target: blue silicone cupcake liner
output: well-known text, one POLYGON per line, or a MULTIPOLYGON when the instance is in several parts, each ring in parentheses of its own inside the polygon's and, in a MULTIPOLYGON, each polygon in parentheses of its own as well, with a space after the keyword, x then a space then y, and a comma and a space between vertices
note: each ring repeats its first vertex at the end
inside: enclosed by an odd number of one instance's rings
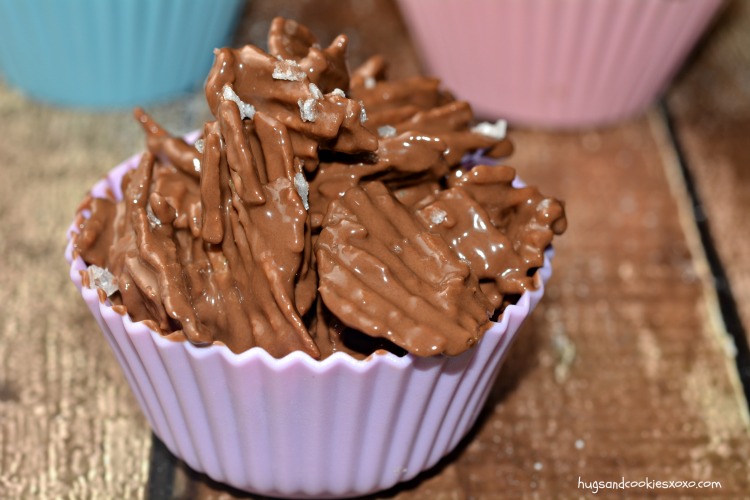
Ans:
POLYGON ((243 5, 244 0, 64 0, 0 0, 0 76, 8 83, 33 98, 55 104, 93 108, 122 108, 170 100, 200 87, 212 63, 214 48, 229 44, 243 5))

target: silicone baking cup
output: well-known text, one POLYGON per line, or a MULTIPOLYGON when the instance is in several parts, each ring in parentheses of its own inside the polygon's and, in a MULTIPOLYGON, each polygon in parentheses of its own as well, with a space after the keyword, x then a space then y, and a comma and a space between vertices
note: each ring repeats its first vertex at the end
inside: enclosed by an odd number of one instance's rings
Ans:
MULTIPOLYGON (((474 348, 456 357, 418 357, 411 355, 375 354, 361 361, 339 352, 319 362, 299 351, 277 360, 258 347, 236 355, 222 344, 199 348, 187 342, 170 341, 144 325, 114 311, 109 301, 101 302, 97 290, 81 285, 86 264, 73 253, 72 237, 79 229, 80 218, 89 215, 83 210, 69 229, 66 253, 72 279, 108 341, 152 429, 172 453, 196 470, 224 484, 263 495, 302 498, 357 496, 387 489, 433 466, 459 443, 476 421, 505 356, 523 320, 539 302, 551 272, 552 249, 547 252, 544 266, 536 273, 538 289, 524 293, 515 305, 510 305, 474 348)), ((116 167, 90 191, 93 197, 122 196, 120 182, 124 173, 138 165, 139 155, 116 167)))
POLYGON ((515 124, 556 128, 595 126, 616 122, 643 112, 663 91, 724 0, 399 0, 402 13, 429 72, 441 78, 445 86, 470 102, 479 116, 505 118, 515 124))
POLYGON ((95 108, 118 108, 149 104, 176 98, 201 86, 213 60, 213 49, 230 43, 244 0, 45 0, 0 0, 0 77, 35 99, 61 105, 95 108))

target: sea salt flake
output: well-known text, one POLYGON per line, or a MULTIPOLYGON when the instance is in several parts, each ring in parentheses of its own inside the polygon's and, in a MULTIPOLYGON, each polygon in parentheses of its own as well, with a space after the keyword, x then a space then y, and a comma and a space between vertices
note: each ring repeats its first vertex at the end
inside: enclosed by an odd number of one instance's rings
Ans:
POLYGON ((336 88, 330 93, 333 95, 346 98, 345 92, 342 89, 338 88, 336 88))
POLYGON ((152 229, 156 227, 161 226, 162 224, 161 220, 154 214, 150 205, 151 204, 147 204, 146 207, 147 218, 152 229))
POLYGON ((306 99, 298 99, 298 105, 300 109, 300 115, 302 120, 306 122, 314 122, 318 116, 318 111, 317 106, 318 101, 324 98, 323 94, 318 87, 314 83, 310 83, 308 87, 312 96, 306 99))
POLYGON ((223 87, 222 95, 225 100, 229 100, 235 102, 239 108, 241 119, 247 118, 252 119, 255 113, 255 109, 252 105, 241 100, 234 90, 228 84, 223 87))
POLYGON ((296 81, 300 81, 305 78, 306 74, 296 61, 279 58, 279 62, 275 64, 271 77, 277 80, 296 81))
POLYGON ((317 118, 317 110, 315 106, 317 102, 317 100, 313 98, 309 98, 305 100, 301 99, 298 100, 298 105, 300 109, 300 115, 302 120, 306 122, 314 122, 317 118))
POLYGON ((201 170, 201 164, 200 159, 196 158, 193 159, 193 163, 194 171, 196 172, 200 172, 201 170))
POLYGON ((106 269, 91 264, 87 269, 90 285, 104 291, 108 297, 112 295, 119 290, 115 276, 106 269))
POLYGON ((205 143, 203 139, 198 139, 195 143, 194 145, 196 149, 199 153, 203 153, 204 151, 204 149, 205 143))
POLYGON ((471 129, 474 132, 494 139, 501 140, 506 137, 507 129, 507 122, 501 119, 494 123, 484 122, 479 123, 471 129))
POLYGON ((301 172, 297 172, 294 177, 294 184, 295 188, 299 195, 302 200, 305 209, 309 211, 309 204, 308 200, 309 192, 309 185, 303 173, 301 172))
POLYGON ((445 221, 447 214, 444 210, 436 208, 430 212, 430 219, 433 224, 438 225, 445 221))
POLYGON ((378 135, 383 138, 386 138, 395 136, 397 131, 395 127, 388 125, 383 125, 383 126, 377 128, 378 135))
POLYGON ((311 93, 313 98, 317 100, 323 99, 323 94, 318 87, 314 83, 310 83, 309 85, 309 89, 311 93))
POLYGON ((360 99, 359 103, 361 107, 360 114, 360 123, 363 124, 367 121, 367 116, 366 111, 364 105, 364 104, 360 99))

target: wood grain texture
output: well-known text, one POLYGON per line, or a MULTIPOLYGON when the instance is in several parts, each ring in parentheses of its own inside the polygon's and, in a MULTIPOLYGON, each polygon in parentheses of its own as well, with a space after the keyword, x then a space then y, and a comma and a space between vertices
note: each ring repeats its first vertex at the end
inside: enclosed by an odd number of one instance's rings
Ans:
POLYGON ((697 53, 692 65, 683 73, 669 94, 668 105, 674 117, 675 128, 683 147, 687 165, 696 183, 703 210, 729 280, 746 334, 750 334, 750 216, 750 149, 747 144, 750 133, 750 3, 740 0, 731 2, 717 21, 714 31, 697 53))
POLYGON ((0 94, 0 154, 3 176, 0 191, 0 216, 3 222, 0 243, 0 366, 0 492, 6 498, 29 498, 135 496, 142 492, 146 469, 143 459, 150 445, 144 421, 96 325, 71 287, 62 255, 65 231, 75 208, 90 183, 101 175, 101 167, 116 161, 108 144, 117 143, 113 120, 110 127, 97 127, 97 120, 35 105, 2 87, 0 94))
MULTIPOLYGON (((536 131, 512 131, 518 150, 512 162, 526 181, 543 186, 544 192, 566 199, 571 226, 557 244, 553 277, 542 303, 522 329, 497 382, 479 424, 457 452, 418 479, 370 498, 428 499, 437 498, 570 498, 585 494, 577 482, 656 479, 669 480, 719 481, 722 489, 710 491, 710 497, 741 498, 750 488, 750 443, 746 407, 727 340, 714 321, 712 311, 704 293, 705 277, 691 254, 675 196, 685 197, 678 183, 671 187, 669 176, 680 175, 663 150, 670 145, 662 117, 655 112, 642 119, 596 133, 544 133, 536 131)), ((259 498, 225 488, 198 475, 186 475, 183 467, 178 498, 259 498)), ((669 495, 708 496, 703 491, 682 489, 669 491, 669 495)), ((638 488, 625 493, 627 497, 653 496, 656 492, 638 488)))
MULTIPOLYGON (((142 498, 145 492, 151 436, 144 419, 109 348, 68 277, 68 269, 63 257, 65 234, 76 209, 89 187, 114 165, 143 147, 142 132, 128 112, 92 114, 60 109, 31 102, 12 89, 0 85, 0 228, 0 402, 0 498, 142 498)), ((192 100, 154 110, 157 116, 178 130, 196 127, 203 118, 191 123, 192 100)))
MULTIPOLYGON (((750 490, 750 427, 730 348, 705 292, 708 280, 702 254, 689 251, 696 245, 672 147, 662 116, 654 111, 646 117, 601 131, 572 133, 512 130, 518 151, 512 160, 525 180, 566 201, 571 225, 556 246, 553 277, 547 295, 522 331, 499 378, 480 423, 454 454, 427 473, 375 498, 567 498, 583 496, 577 480, 720 480, 721 490, 614 491, 622 497, 652 496, 741 498, 750 490)), ((142 134, 128 113, 84 113, 36 104, 0 83, 0 317, 0 498, 144 498, 147 490, 151 436, 110 350, 68 279, 63 257, 64 233, 84 192, 109 168, 142 147, 142 134)), ((680 80, 669 100, 690 166, 697 180, 740 305, 747 310, 743 273, 748 267, 746 238, 750 159, 740 141, 749 124, 747 40, 750 10, 740 0, 680 80)), ((309 23, 324 42, 344 29, 351 37, 354 62, 379 51, 393 60, 392 74, 408 77, 421 69, 391 0, 303 2, 256 0, 250 2, 239 41, 262 42, 272 16, 286 15, 309 23)), ((208 114, 200 95, 171 105, 148 110, 176 134, 195 129, 208 114)), ((248 498, 180 468, 174 484, 174 498, 248 498)))

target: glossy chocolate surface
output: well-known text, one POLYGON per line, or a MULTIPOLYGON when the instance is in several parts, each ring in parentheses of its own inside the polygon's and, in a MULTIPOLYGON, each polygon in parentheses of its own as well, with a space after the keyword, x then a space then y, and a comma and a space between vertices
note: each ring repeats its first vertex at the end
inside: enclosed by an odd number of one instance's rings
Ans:
POLYGON ((418 355, 458 354, 475 344, 506 301, 535 285, 533 275, 553 237, 566 229, 563 205, 530 187, 514 188, 512 167, 476 165, 477 161, 494 164, 513 151, 500 126, 476 125, 470 106, 440 88, 438 80, 419 77, 401 81, 387 81, 385 61, 376 56, 350 73, 345 58, 347 39, 342 34, 324 49, 305 26, 277 17, 270 30, 268 54, 254 46, 219 50, 206 84, 206 97, 215 120, 206 123, 195 145, 169 135, 141 109, 134 113, 146 132, 147 150, 138 167, 123 178, 124 200, 93 199, 75 246, 87 263, 109 270, 119 290, 110 299, 124 306, 134 320, 144 320, 161 333, 199 345, 221 342, 237 353, 259 345, 277 358, 299 349, 319 359, 341 350, 361 358, 378 348, 403 349, 418 355), (360 349, 362 335, 384 339, 360 349))

